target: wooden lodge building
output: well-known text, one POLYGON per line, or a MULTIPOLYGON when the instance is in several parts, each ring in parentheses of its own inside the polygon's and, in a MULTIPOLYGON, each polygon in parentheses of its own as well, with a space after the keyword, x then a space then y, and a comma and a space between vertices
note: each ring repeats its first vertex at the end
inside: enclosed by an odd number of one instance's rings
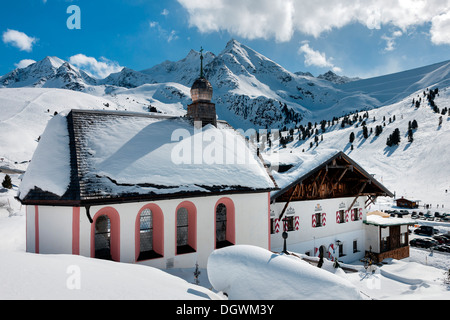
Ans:
POLYGON ((341 261, 348 262, 363 258, 368 248, 366 244, 366 234, 364 224, 369 206, 380 196, 393 197, 393 194, 348 156, 344 153, 334 150, 325 150, 312 154, 287 154, 285 160, 281 154, 276 155, 281 165, 285 167, 284 172, 271 172, 281 190, 271 191, 271 246, 273 251, 282 251, 284 247, 283 231, 287 232, 287 250, 317 257, 321 251, 325 258, 333 259, 337 258, 341 261))

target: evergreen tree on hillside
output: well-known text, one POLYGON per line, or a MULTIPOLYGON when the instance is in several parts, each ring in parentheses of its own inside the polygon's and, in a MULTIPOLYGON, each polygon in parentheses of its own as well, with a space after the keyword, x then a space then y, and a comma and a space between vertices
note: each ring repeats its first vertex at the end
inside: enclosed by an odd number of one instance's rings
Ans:
POLYGON ((383 131, 383 127, 381 125, 377 125, 375 129, 375 136, 379 136, 382 132, 383 131))
POLYGON ((408 134, 407 132, 408 138, 408 142, 412 143, 414 140, 413 135, 413 131, 410 127, 410 129, 408 129, 408 134))
POLYGON ((366 126, 363 126, 363 135, 366 140, 368 137, 368 130, 366 126))
POLYGON ((396 128, 392 134, 388 137, 386 144, 390 147, 399 144, 401 140, 400 136, 400 132, 398 128, 396 128))
POLYGON ((8 175, 6 175, 2 183, 2 186, 7 189, 12 189, 13 185, 12 187, 12 181, 10 176, 8 175))
POLYGON ((352 131, 349 138, 349 142, 352 143, 353 143, 355 139, 355 135, 352 131))

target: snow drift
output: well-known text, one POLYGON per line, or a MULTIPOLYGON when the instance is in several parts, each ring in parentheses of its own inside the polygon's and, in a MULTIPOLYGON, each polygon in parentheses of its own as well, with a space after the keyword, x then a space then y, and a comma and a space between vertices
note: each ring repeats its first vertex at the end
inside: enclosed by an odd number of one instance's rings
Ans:
POLYGON ((30 300, 218 300, 222 298, 206 288, 195 285, 157 269, 145 266, 119 263, 77 256, 61 255, 40 255, 18 252, 1 251, 0 256, 2 263, 0 275, 0 300, 15 300, 19 299, 30 300))
POLYGON ((225 292, 231 300, 241 300, 245 299, 258 300, 272 299, 277 300, 299 300, 310 299, 314 300, 337 299, 349 300, 362 299, 358 290, 347 280, 325 270, 315 267, 296 257, 276 254, 258 247, 244 245, 240 245, 214 251, 209 257, 207 268, 209 280, 215 290, 225 292))

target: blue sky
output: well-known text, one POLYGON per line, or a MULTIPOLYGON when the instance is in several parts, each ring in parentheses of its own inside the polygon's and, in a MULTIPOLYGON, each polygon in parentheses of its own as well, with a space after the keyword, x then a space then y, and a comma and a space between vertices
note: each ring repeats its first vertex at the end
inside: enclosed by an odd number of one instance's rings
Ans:
POLYGON ((185 57, 191 49, 199 50, 201 46, 217 55, 222 51, 229 40, 233 38, 263 54, 291 71, 308 71, 317 76, 331 69, 341 75, 368 77, 396 72, 439 62, 450 59, 450 0, 380 0, 376 1, 358 0, 171 0, 164 1, 138 0, 16 0, 12 1, 2 1, 0 13, 0 74, 5 74, 18 66, 42 59, 47 56, 56 56, 84 67, 99 77, 126 67, 138 70, 146 69, 166 60, 176 61, 185 57), (76 5, 80 9, 81 29, 69 29, 66 22, 73 15, 66 10, 72 5, 76 5))

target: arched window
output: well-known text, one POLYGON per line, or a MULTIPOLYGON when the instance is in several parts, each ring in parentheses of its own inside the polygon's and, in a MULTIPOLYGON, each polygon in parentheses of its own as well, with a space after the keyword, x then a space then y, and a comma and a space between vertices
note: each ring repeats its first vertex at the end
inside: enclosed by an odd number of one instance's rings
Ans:
POLYGON ((136 261, 148 260, 162 257, 164 254, 164 237, 163 214, 161 209, 156 205, 151 204, 143 207, 137 216, 136 221, 136 261))
POLYGON ((110 244, 111 236, 111 224, 110 220, 107 215, 103 215, 98 217, 95 223, 95 258, 107 260, 112 260, 111 251, 111 242, 110 244))
POLYGON ((93 222, 91 226, 91 257, 101 259, 117 261, 120 261, 120 218, 118 213, 114 208, 106 207, 97 212, 93 219, 93 222))
POLYGON ((196 210, 195 205, 190 202, 184 202, 179 205, 176 211, 176 253, 179 254, 191 253, 196 251, 196 226, 197 222, 196 215, 196 210))
POLYGON ((216 204, 215 211, 215 246, 217 249, 236 244, 235 243, 235 211, 234 204, 232 200, 228 198, 223 198, 216 204))

